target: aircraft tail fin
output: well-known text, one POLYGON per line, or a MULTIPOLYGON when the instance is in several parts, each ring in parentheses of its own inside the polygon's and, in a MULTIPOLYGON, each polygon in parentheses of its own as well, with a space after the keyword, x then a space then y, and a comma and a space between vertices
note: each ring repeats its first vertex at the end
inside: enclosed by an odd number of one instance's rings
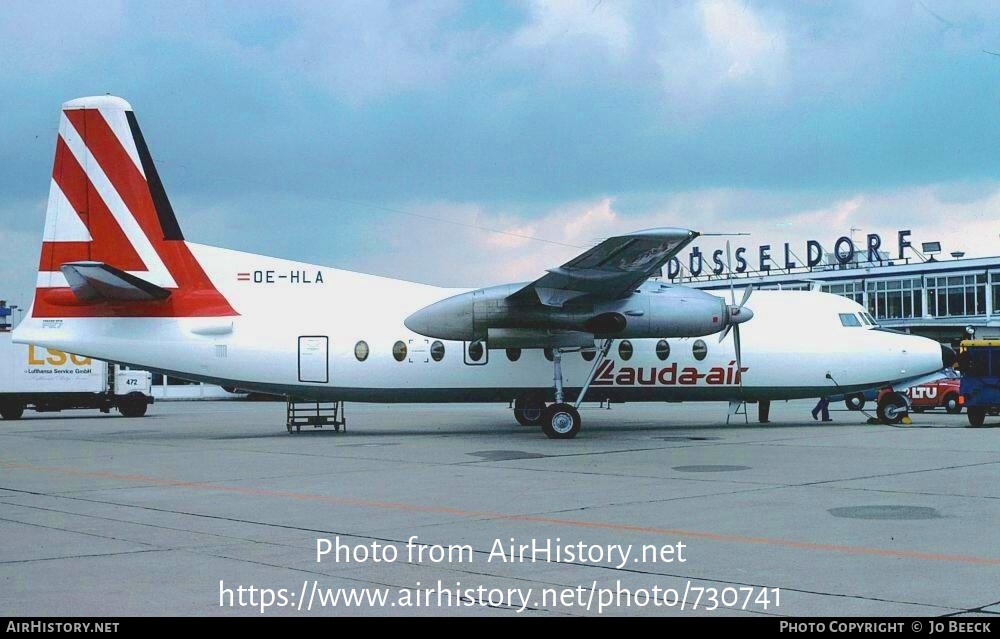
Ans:
POLYGON ((186 243, 131 106, 127 101, 110 95, 74 99, 62 105, 32 317, 187 317, 237 315, 225 297, 218 291, 186 243))

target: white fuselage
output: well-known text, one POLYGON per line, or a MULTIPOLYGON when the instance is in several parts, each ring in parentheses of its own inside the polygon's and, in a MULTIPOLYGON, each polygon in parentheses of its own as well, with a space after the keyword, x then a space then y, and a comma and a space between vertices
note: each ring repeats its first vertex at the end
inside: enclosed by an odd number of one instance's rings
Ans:
MULTIPOLYGON (((478 362, 470 362, 463 342, 443 342, 444 356, 437 362, 430 354, 431 340, 407 330, 402 321, 415 311, 459 291, 188 243, 193 254, 239 315, 225 318, 27 318, 16 331, 15 339, 197 380, 296 397, 379 402, 503 401, 528 396, 552 400, 553 366, 540 349, 525 350, 512 362, 505 350, 491 350, 478 362), (327 338, 302 342, 323 352, 311 351, 300 362, 300 337, 327 338), (357 342, 365 341, 369 354, 363 362, 354 355, 357 342), (394 343, 401 341, 408 347, 400 362, 393 355, 394 343), (326 379, 317 363, 325 359, 326 379)), ((616 341, 587 396, 587 400, 650 401, 789 399, 853 392, 921 376, 943 367, 937 342, 865 326, 844 327, 838 314, 858 314, 865 310, 849 299, 815 292, 757 291, 748 302, 754 318, 742 326, 742 376, 737 375, 732 335, 719 344, 717 335, 705 336, 706 356, 700 361, 693 356, 694 338, 668 339, 670 353, 664 360, 657 356, 655 339, 631 340, 633 356, 623 361, 616 341)), ((577 352, 562 356, 567 398, 574 398, 594 365, 577 352)))

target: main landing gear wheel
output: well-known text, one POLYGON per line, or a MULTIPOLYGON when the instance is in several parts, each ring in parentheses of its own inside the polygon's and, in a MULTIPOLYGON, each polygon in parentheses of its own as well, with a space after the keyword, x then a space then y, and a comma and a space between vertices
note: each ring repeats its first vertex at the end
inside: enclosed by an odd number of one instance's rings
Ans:
POLYGON ((599 366, 606 357, 613 343, 613 339, 605 339, 599 349, 591 370, 577 397, 575 405, 566 403, 564 397, 564 383, 562 369, 562 360, 563 348, 552 348, 554 398, 556 402, 544 409, 541 418, 542 431, 551 439, 573 439, 581 429, 581 419, 578 410, 595 376, 599 366))
POLYGON ((516 399, 514 403, 514 415, 515 419, 520 425, 528 427, 537 427, 542 423, 542 419, 545 408, 545 402, 538 400, 528 400, 516 399))
POLYGON ((879 400, 876 413, 880 421, 888 425, 892 425, 901 423, 908 413, 908 406, 904 397, 900 393, 892 392, 886 394, 879 400))
POLYGON ((568 403, 555 403, 545 409, 541 420, 543 432, 551 439, 571 439, 577 435, 581 427, 581 419, 578 410, 568 403))

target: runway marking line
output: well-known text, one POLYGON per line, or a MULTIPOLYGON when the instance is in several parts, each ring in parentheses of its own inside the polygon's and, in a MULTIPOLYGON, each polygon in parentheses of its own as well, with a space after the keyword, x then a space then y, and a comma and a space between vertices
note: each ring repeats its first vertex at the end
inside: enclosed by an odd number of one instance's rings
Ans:
POLYGON ((452 515, 463 518, 492 519, 548 524, 582 528, 682 537, 732 543, 763 545, 826 552, 984 565, 1000 565, 1000 558, 983 557, 810 542, 773 538, 644 526, 605 522, 593 522, 536 515, 467 510, 450 507, 390 502, 288 491, 166 479, 143 475, 121 474, 105 471, 86 471, 77 469, 5 462, 0 462, 0 468, 61 474, 73 476, 141 482, 157 486, 182 488, 265 497, 285 498, 300 501, 315 501, 340 505, 401 511, 452 515))

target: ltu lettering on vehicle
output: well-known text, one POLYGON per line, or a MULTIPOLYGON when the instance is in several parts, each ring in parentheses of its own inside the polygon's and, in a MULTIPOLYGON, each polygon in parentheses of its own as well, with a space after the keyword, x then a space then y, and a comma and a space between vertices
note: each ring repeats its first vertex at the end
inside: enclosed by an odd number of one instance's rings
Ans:
POLYGON ((696 385, 702 382, 707 385, 740 385, 742 374, 750 370, 746 367, 737 368, 735 359, 725 367, 713 367, 704 372, 695 367, 678 368, 677 363, 662 367, 616 367, 614 360, 603 360, 591 386, 625 386, 680 385, 687 386, 696 385))

